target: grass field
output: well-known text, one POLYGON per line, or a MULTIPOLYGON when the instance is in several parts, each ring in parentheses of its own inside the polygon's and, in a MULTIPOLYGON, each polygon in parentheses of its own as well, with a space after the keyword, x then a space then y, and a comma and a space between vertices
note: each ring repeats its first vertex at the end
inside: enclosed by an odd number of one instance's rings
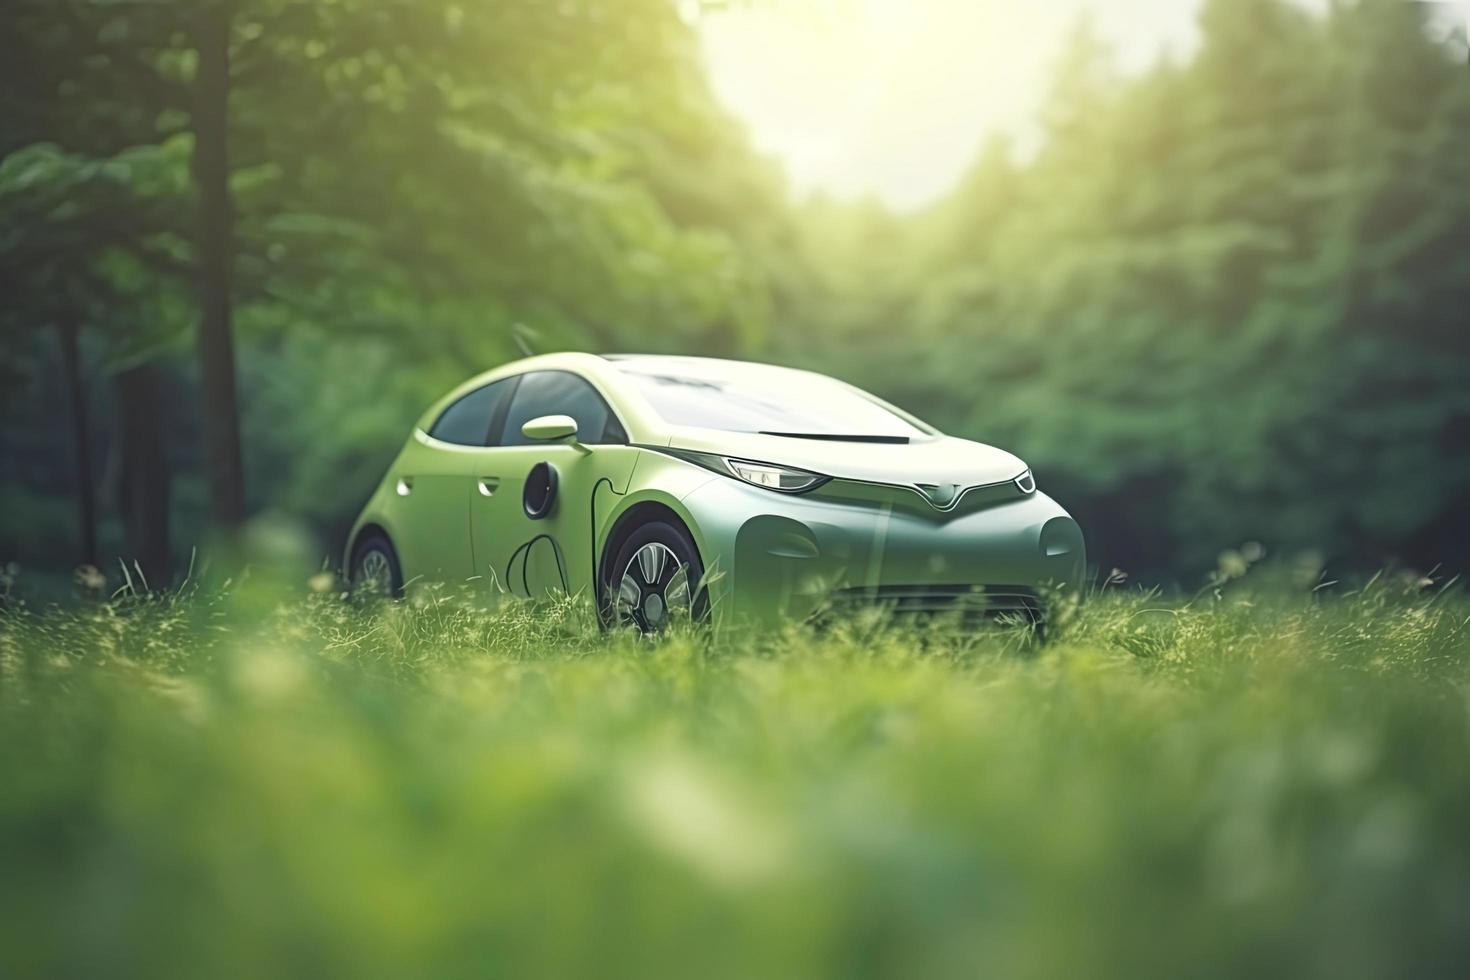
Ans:
POLYGON ((296 599, 251 587, 47 611, 12 603, 0 615, 0 977, 30 977, 929 977, 1467 976, 1470 963, 1470 605, 1462 593, 1386 576, 1360 589, 1299 590, 1250 579, 1186 603, 1115 591, 1065 615, 1051 643, 1036 648, 1009 636, 892 632, 873 622, 745 639, 605 640, 574 610, 478 612, 448 598, 362 610, 327 595, 296 599))

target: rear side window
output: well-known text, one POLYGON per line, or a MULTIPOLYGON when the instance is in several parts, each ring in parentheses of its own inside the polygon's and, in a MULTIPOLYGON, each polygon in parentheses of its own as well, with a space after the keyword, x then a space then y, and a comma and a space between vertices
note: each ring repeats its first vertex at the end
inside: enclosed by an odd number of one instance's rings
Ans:
POLYGON ((625 444, 628 437, 605 401, 591 384, 579 376, 564 371, 543 371, 522 376, 506 418, 501 444, 507 446, 532 444, 520 431, 525 423, 539 417, 550 415, 568 415, 577 421, 579 441, 587 445, 608 444, 625 444))
POLYGON ((487 445, 489 434, 498 410, 512 389, 510 379, 491 383, 465 395, 445 409, 429 431, 431 437, 444 442, 458 445, 480 447, 487 445))

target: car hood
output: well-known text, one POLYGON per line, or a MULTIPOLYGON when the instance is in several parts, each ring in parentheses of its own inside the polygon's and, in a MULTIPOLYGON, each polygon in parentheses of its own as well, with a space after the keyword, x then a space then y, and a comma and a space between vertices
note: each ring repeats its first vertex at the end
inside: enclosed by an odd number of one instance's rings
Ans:
POLYGON ((958 489, 1002 483, 1020 476, 1027 468, 1025 463, 1009 452, 980 443, 942 435, 904 444, 832 441, 682 427, 671 436, 668 447, 794 467, 839 479, 900 486, 953 484, 958 489))

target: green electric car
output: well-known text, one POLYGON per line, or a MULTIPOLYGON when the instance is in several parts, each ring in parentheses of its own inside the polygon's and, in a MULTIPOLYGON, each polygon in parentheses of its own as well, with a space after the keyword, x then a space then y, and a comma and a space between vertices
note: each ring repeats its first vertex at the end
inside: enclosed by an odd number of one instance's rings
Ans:
POLYGON ((1085 565, 1083 533, 1067 512, 1038 489, 1026 464, 1006 451, 945 435, 911 415, 847 384, 811 372, 751 363, 673 356, 601 356, 567 353, 525 359, 481 375, 445 396, 424 415, 351 531, 344 557, 355 590, 397 594, 421 581, 468 582, 487 593, 535 599, 577 595, 594 602, 604 624, 653 632, 682 619, 724 624, 815 617, 878 605, 899 614, 1017 617, 1040 623, 1047 587, 1080 587, 1085 565))

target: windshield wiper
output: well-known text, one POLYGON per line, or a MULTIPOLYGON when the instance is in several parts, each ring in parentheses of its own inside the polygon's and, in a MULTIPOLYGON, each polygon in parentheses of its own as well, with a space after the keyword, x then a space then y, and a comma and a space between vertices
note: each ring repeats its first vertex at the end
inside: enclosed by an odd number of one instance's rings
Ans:
POLYGON ((757 434, 779 437, 821 441, 879 444, 905 445, 910 443, 910 438, 899 436, 803 433, 768 431, 761 431, 757 434))

